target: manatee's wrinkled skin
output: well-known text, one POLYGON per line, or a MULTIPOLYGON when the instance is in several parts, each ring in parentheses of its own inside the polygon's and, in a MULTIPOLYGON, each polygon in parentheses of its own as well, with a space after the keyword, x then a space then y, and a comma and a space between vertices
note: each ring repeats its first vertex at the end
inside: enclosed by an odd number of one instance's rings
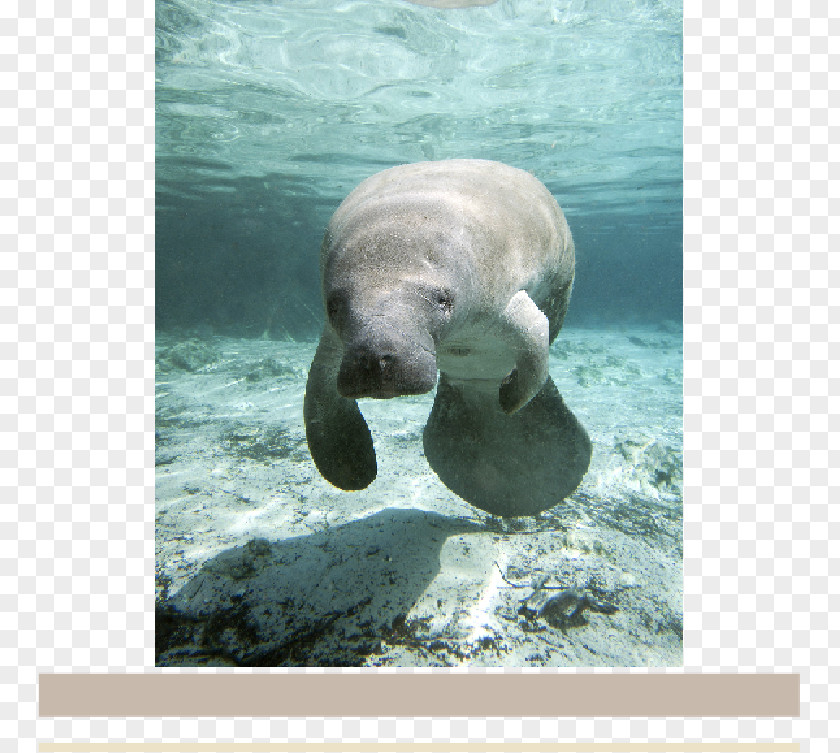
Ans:
POLYGON ((450 160, 399 166, 374 175, 351 192, 331 218, 321 249, 322 288, 327 320, 308 378, 304 406, 307 439, 315 464, 326 479, 342 490, 365 488, 376 477, 376 459, 369 430, 355 400, 362 397, 385 398, 429 392, 440 379, 434 406, 424 433, 424 449, 432 467, 447 486, 479 509, 503 516, 533 515, 553 506, 574 491, 588 468, 591 451, 588 437, 558 393, 548 374, 548 347, 559 331, 567 310, 574 277, 574 244, 565 218, 550 192, 531 174, 493 161, 450 160))

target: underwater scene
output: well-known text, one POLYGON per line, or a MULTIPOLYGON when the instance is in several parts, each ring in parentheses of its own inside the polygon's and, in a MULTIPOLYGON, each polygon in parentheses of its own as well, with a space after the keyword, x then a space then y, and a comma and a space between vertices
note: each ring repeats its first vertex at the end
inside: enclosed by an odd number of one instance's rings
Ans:
POLYGON ((683 661, 682 196, 682 1, 676 0, 156 0, 156 666, 559 667, 678 667, 683 661))

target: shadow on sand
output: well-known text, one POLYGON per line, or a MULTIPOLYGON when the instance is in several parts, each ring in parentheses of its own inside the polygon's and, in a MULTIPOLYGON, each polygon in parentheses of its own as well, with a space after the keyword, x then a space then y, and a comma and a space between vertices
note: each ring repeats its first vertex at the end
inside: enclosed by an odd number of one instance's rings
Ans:
POLYGON ((156 666, 356 666, 365 662, 366 657, 379 651, 382 639, 393 643, 412 640, 406 629, 406 615, 441 569, 440 554, 447 537, 479 530, 481 524, 418 510, 387 509, 360 520, 309 535, 273 542, 260 538, 225 551, 205 563, 196 575, 174 595, 164 597, 156 605, 156 666))

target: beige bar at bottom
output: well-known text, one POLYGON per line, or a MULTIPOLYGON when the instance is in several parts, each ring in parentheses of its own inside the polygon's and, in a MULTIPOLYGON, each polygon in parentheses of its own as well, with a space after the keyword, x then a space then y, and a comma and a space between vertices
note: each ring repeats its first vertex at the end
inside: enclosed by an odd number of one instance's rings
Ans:
POLYGON ((39 716, 50 717, 451 717, 765 717, 799 715, 799 674, 440 674, 350 674, 340 673, 310 674, 285 672, 268 674, 42 674, 39 678, 39 716))

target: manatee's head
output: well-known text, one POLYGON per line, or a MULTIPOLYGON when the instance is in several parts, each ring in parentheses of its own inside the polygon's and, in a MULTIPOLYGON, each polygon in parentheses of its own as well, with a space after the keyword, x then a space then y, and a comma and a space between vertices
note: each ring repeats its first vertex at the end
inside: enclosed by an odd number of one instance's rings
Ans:
POLYGON ((349 398, 369 397, 384 398, 425 393, 434 388, 437 380, 436 344, 451 316, 453 297, 448 288, 411 282, 396 284, 383 280, 376 286, 344 285, 333 287, 326 294, 327 320, 343 341, 344 349, 336 384, 340 394, 349 398))
POLYGON ((343 245, 329 253, 323 271, 323 291, 328 324, 338 334, 344 348, 337 379, 338 393, 347 398, 373 397, 383 398, 426 393, 434 388, 437 380, 436 348, 457 315, 459 293, 448 268, 433 262, 431 253, 417 253, 416 244, 401 243, 386 235, 386 240, 366 238, 363 244, 343 245))

